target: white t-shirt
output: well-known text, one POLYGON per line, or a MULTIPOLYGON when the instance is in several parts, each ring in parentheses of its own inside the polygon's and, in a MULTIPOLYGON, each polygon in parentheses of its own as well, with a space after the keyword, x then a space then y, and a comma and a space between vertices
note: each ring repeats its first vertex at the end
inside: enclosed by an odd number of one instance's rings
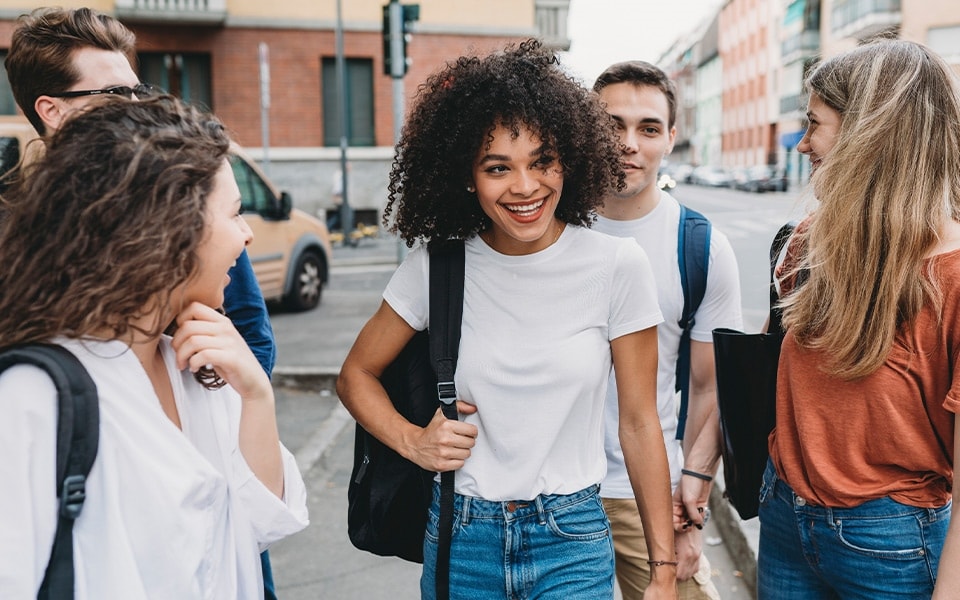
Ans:
MULTIPOLYGON (((477 406, 478 412, 461 418, 479 428, 476 445, 455 478, 457 493, 495 501, 530 500, 540 494, 568 494, 601 482, 605 472, 602 411, 611 364, 610 340, 654 326, 661 321, 650 266, 641 248, 631 241, 613 238, 579 227, 567 226, 558 241, 542 251, 525 256, 507 256, 494 251, 478 235, 466 242, 464 301, 459 359, 455 380, 460 399, 477 406)), ((429 256, 423 247, 412 251, 393 276, 384 293, 384 299, 413 329, 422 330, 428 326, 429 256)))
MULTIPOLYGON (((133 352, 123 342, 59 341, 80 359, 99 390, 100 436, 97 457, 86 482, 86 501, 73 529, 76 599, 251 599, 264 598, 259 553, 272 543, 307 526, 306 490, 292 455, 282 447, 285 490, 281 501, 254 476, 239 450, 240 397, 228 386, 214 392, 201 387, 189 372, 178 371, 168 337, 160 342, 183 429, 178 429, 164 413, 147 376, 133 352)), ((0 495, 0 598, 34 598, 43 579, 56 529, 57 503, 55 481, 57 400, 54 385, 45 372, 33 366, 15 366, 0 375, 0 477, 4 491, 0 495)))
MULTIPOLYGON (((675 391, 675 373, 681 330, 678 324, 683 308, 683 296, 677 254, 678 232, 680 209, 678 202, 666 192, 661 192, 661 200, 652 211, 640 219, 620 221, 599 217, 592 229, 615 236, 634 238, 647 253, 656 279, 659 305, 665 321, 658 327, 658 407, 674 488, 678 483, 683 459, 680 441, 675 439, 678 422, 679 393, 675 391)), ((691 331, 691 340, 712 343, 712 329, 724 327, 738 329, 742 328, 741 301, 738 269, 735 255, 725 235, 713 226, 711 237, 706 291, 691 331)), ((605 443, 608 471, 601 487, 601 496, 613 498, 630 498, 634 496, 627 474, 617 432, 619 418, 615 385, 608 388, 608 399, 605 412, 606 428, 605 443)))

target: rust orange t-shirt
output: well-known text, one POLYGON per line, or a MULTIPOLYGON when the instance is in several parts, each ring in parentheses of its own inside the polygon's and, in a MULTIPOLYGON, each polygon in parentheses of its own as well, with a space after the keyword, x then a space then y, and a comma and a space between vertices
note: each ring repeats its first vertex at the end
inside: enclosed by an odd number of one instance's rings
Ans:
POLYGON ((776 426, 769 438, 770 453, 778 475, 808 502, 829 507, 852 507, 869 500, 887 496, 899 502, 917 507, 940 507, 952 497, 954 415, 960 408, 960 249, 929 258, 944 299, 940 319, 931 305, 903 326, 885 363, 875 373, 849 382, 821 371, 825 353, 800 347, 789 331, 783 341, 777 379, 776 426))

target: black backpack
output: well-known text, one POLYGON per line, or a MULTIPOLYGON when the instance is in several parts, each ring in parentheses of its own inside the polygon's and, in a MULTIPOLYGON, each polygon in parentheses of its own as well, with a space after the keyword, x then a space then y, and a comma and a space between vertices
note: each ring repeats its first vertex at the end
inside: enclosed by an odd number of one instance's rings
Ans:
MULTIPOLYGON (((417 332, 395 360, 382 373, 381 382, 397 410, 412 423, 424 426, 432 419, 439 404, 448 419, 457 419, 454 377, 458 355, 462 314, 464 271, 464 248, 461 240, 430 245, 429 331, 417 332)), ((435 473, 423 469, 402 457, 371 435, 358 424, 356 428, 353 469, 348 489, 348 535, 356 548, 384 556, 395 556, 422 564, 424 535, 435 473)), ((440 524, 436 582, 438 600, 449 598, 449 559, 454 498, 453 471, 441 473, 440 524)))
POLYGON ((12 348, 0 353, 0 373, 17 364, 28 364, 44 369, 53 381, 58 393, 56 476, 59 504, 57 529, 50 558, 37 599, 61 600, 74 598, 74 582, 72 528, 75 520, 80 515, 85 498, 85 481, 96 457, 99 438, 99 410, 97 389, 86 370, 74 355, 59 345, 35 344, 12 348))

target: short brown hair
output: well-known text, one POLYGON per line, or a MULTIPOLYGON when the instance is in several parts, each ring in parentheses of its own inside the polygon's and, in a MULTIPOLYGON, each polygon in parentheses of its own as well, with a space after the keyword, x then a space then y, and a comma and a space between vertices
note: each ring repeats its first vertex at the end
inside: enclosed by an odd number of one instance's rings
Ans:
POLYGON ((675 85, 661 69, 650 63, 638 60, 616 63, 608 67, 597 79, 592 89, 598 93, 606 86, 618 83, 628 83, 638 86, 650 86, 659 89, 666 97, 669 109, 669 126, 673 127, 676 121, 677 107, 677 90, 675 85))
POLYGON ((12 35, 10 47, 5 64, 12 91, 17 103, 37 132, 44 135, 45 126, 35 109, 35 102, 40 95, 66 91, 80 78, 73 65, 72 54, 77 49, 88 47, 122 52, 136 71, 135 35, 115 18, 86 8, 71 9, 53 8, 40 8, 27 15, 22 15, 12 35))

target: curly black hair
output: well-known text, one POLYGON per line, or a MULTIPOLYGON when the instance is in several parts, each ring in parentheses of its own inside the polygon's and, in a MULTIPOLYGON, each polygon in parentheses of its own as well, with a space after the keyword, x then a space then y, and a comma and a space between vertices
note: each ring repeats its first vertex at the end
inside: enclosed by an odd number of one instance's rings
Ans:
POLYGON ((410 248, 419 240, 426 242, 468 238, 490 227, 491 221, 481 208, 475 194, 467 191, 475 159, 496 125, 502 125, 518 137, 521 128, 528 128, 558 154, 565 179, 555 217, 569 224, 587 226, 593 222, 596 208, 611 190, 622 188, 624 176, 620 160, 620 148, 613 124, 595 95, 561 70, 557 59, 533 39, 483 57, 462 56, 428 78, 419 88, 415 102, 404 127, 392 165, 383 224, 389 231, 400 234, 410 248))

